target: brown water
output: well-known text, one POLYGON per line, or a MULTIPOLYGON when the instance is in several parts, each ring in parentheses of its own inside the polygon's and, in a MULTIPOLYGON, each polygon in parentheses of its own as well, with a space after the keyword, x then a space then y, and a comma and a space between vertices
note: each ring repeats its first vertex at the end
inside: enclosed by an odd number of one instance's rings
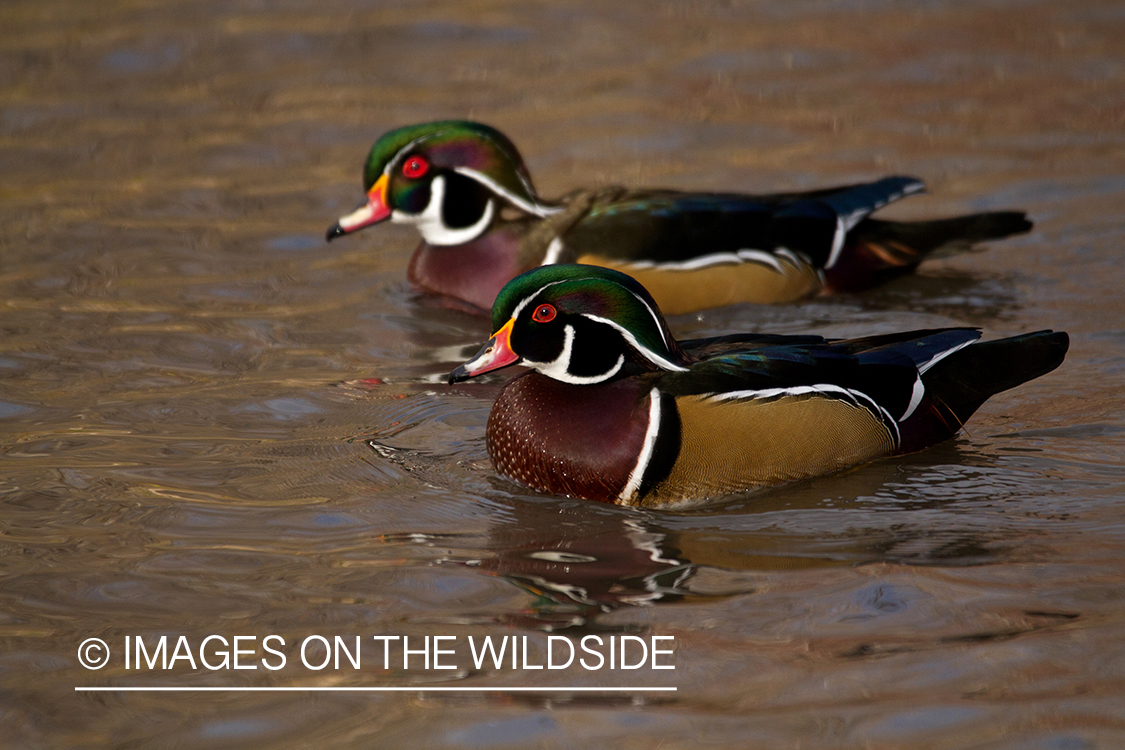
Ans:
POLYGON ((887 3, 879 0, 625 3, 583 2, 96 2, 8 0, 0 6, 0 603, 0 745, 7 747, 347 748, 352 747, 1108 748, 1125 746, 1125 378, 1125 43, 1125 12, 1116 0, 887 3), (793 190, 902 172, 926 178, 932 192, 884 213, 904 217, 1004 208, 1028 209, 1036 230, 977 254, 928 264, 925 273, 871 294, 776 308, 742 306, 671 321, 681 336, 749 330, 853 336, 930 325, 978 325, 994 336, 1050 327, 1071 332, 1072 352, 1061 370, 989 402, 958 439, 929 451, 683 513, 646 513, 530 494, 494 475, 482 435, 495 384, 447 388, 436 381, 487 335, 486 322, 424 305, 403 282, 414 234, 389 226, 325 245, 323 229, 358 202, 360 163, 375 136, 396 125, 466 115, 498 125, 519 144, 544 195, 609 182, 687 188, 793 190), (471 664, 467 638, 528 636, 533 666, 556 634, 670 638, 672 670, 539 670, 471 664), (255 670, 125 667, 124 637, 197 646, 211 634, 241 641, 255 670), (301 665, 298 645, 309 635, 363 637, 362 668, 301 665), (409 692, 75 692, 77 686, 411 687, 409 692), (375 635, 447 636, 449 670, 428 669, 394 642, 387 670, 375 635), (421 687, 677 687, 677 692, 422 692, 421 687), (78 665, 78 645, 102 637, 113 654, 96 672, 78 665), (268 633, 285 639, 286 668, 260 646, 268 633))

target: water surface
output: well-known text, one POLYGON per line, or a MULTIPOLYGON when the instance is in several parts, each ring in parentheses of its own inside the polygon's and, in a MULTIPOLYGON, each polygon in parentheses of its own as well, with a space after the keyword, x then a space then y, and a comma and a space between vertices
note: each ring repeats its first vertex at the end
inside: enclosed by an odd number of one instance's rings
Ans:
POLYGON ((12 1, 0 8, 0 635, 0 737, 6 747, 682 747, 1107 748, 1125 745, 1123 449, 1125 178, 1125 16, 1115 2, 678 2, 616 7, 604 3, 112 2, 12 1), (931 191, 884 212, 900 218, 1021 207, 1037 222, 1031 234, 941 262, 877 292, 780 307, 739 306, 671 320, 681 337, 744 330, 857 336, 923 326, 974 325, 996 336, 1050 327, 1070 331, 1073 349, 1061 370, 989 401, 957 439, 928 451, 675 514, 620 509, 530 493, 492 472, 482 432, 499 381, 446 388, 439 379, 488 335, 486 321, 427 305, 403 281, 415 235, 387 226, 325 245, 322 231, 359 201, 362 156, 386 128, 445 117, 474 117, 501 127, 520 147, 543 195, 607 184, 787 191, 898 173, 924 177, 931 191), (199 641, 209 635, 365 638, 363 668, 305 669, 291 648, 284 670, 125 669, 124 637, 199 641), (528 670, 470 664, 467 638, 518 636, 540 645, 552 634, 674 638, 674 670, 528 670), (84 686, 676 686, 676 693, 75 693, 84 686), (383 668, 374 635, 457 637, 456 670, 383 668), (91 636, 105 639, 114 655, 100 671, 82 669, 75 652, 91 636))

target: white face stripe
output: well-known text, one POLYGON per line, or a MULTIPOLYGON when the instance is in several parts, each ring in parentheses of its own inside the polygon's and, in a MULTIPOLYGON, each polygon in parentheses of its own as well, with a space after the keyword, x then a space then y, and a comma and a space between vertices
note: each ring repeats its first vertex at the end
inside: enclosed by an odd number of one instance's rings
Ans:
MULTIPOLYGON (((616 374, 624 364, 624 355, 620 356, 616 365, 611 371, 603 375, 587 378, 573 375, 568 372, 569 359, 573 344, 574 330, 570 325, 565 327, 564 353, 552 363, 535 363, 525 359, 525 363, 543 373, 561 381, 575 384, 600 382, 616 374), (561 360, 565 366, 558 366, 561 360)), ((631 347, 659 368, 670 371, 686 372, 687 368, 680 366, 642 345, 631 332, 612 320, 591 314, 581 313, 582 317, 600 323, 608 325, 618 331, 631 347)), ((547 288, 572 281, 572 279, 563 279, 545 284, 521 300, 512 311, 511 318, 518 319, 525 308, 547 288)), ((668 345, 667 337, 658 314, 635 293, 629 290, 651 315, 664 342, 668 345)))
POLYGON ((564 329, 564 343, 563 350, 555 360, 545 363, 536 362, 525 358, 522 363, 535 369, 542 374, 565 383, 579 385, 587 385, 599 383, 609 379, 618 373, 624 365, 624 355, 620 355, 614 366, 607 372, 591 376, 578 376, 569 372, 570 363, 575 335, 575 329, 568 324, 564 329))
MULTIPOLYGON (((528 213, 543 217, 559 212, 563 208, 547 206, 535 201, 530 202, 522 197, 517 195, 482 172, 466 167, 455 167, 453 171, 475 180, 496 194, 503 197, 514 205, 528 213)), ((534 192, 520 175, 521 181, 527 190, 528 194, 534 196, 534 192)))
POLYGON ((393 166, 398 163, 400 157, 415 147, 419 143, 435 135, 439 135, 440 132, 421 136, 411 141, 399 150, 386 164, 383 173, 390 179, 393 166))
POLYGON ((650 403, 648 423, 641 451, 638 460, 618 498, 622 503, 631 501, 639 489, 653 454, 659 433, 661 410, 661 397, 658 389, 654 388, 649 392, 650 403))
POLYGON ((661 356, 640 344, 633 334, 617 323, 611 320, 590 314, 582 314, 585 318, 614 327, 635 350, 651 362, 664 370, 682 372, 686 372, 688 368, 682 367, 661 356))
POLYGON ((666 347, 670 347, 670 343, 666 335, 662 321, 658 313, 637 294, 629 290, 632 295, 636 298, 649 313, 653 320, 655 325, 661 336, 661 338, 666 347))
MULTIPOLYGON (((572 279, 565 279, 545 284, 519 302, 511 314, 511 318, 517 318, 525 307, 544 290, 552 286, 572 281, 572 279)), ((662 340, 666 346, 670 345, 663 326, 659 314, 638 295, 633 290, 628 290, 649 313, 661 335, 662 340)), ((612 321, 602 317, 583 313, 583 316, 596 321, 609 324, 626 335, 627 339, 639 350, 644 349, 628 331, 612 321)), ((668 362, 668 369, 684 370, 668 362)), ((666 363, 668 361, 653 354, 666 363)), ((660 364, 655 359, 654 363, 660 364)))
POLYGON ((425 241, 431 245, 448 246, 464 244, 480 236, 490 225, 495 212, 495 207, 492 200, 487 201, 481 218, 471 226, 458 229, 451 229, 444 224, 442 217, 442 205, 445 189, 445 177, 437 176, 431 182, 431 198, 425 209, 419 214, 411 214, 395 209, 391 215, 391 222, 413 224, 422 235, 425 241))
POLYGON ((762 399, 813 394, 818 394, 827 397, 843 397, 848 401, 881 415, 883 422, 894 428, 894 444, 898 445, 901 441, 898 423, 887 411, 869 396, 863 392, 845 388, 831 384, 816 384, 818 385, 754 390, 734 391, 707 395, 706 398, 717 401, 762 399))
MULTIPOLYGON (((546 206, 537 202, 530 203, 510 191, 483 173, 468 167, 454 167, 453 171, 469 177, 484 185, 495 193, 504 197, 526 211, 543 217, 561 211, 563 207, 546 206)), ((400 158, 421 142, 433 138, 438 137, 450 131, 444 130, 425 134, 411 141, 399 150, 392 159, 388 160, 383 173, 390 177, 393 165, 398 162, 400 158)), ((516 174, 529 195, 535 196, 535 191, 523 175, 517 169, 516 174)))
POLYGON ((533 293, 528 295, 518 303, 511 314, 511 318, 517 319, 524 308, 544 290, 552 286, 568 282, 567 279, 557 281, 551 282, 542 286, 533 293))

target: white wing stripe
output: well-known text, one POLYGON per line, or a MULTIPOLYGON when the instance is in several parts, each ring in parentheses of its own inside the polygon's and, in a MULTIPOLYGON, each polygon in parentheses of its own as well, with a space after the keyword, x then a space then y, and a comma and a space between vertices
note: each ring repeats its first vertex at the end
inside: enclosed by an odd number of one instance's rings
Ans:
POLYGON ((828 260, 824 267, 826 270, 832 268, 837 261, 844 244, 847 229, 841 217, 838 217, 831 250, 828 260))
POLYGON ((755 262, 769 267, 779 273, 786 272, 778 257, 794 262, 797 258, 785 248, 778 248, 773 252, 754 249, 743 249, 733 253, 713 253, 682 261, 657 262, 653 261, 635 261, 627 264, 628 268, 639 270, 655 269, 673 271, 690 271, 725 264, 740 264, 746 262, 755 262))
POLYGON ((938 362, 950 355, 976 342, 978 338, 974 338, 970 340, 959 344, 935 355, 928 361, 919 365, 918 370, 919 374, 923 374, 938 362))
POLYGON ((897 422, 885 409, 869 396, 862 392, 830 384, 816 384, 818 385, 754 390, 748 390, 711 394, 706 397, 716 401, 766 399, 787 396, 817 394, 833 397, 843 397, 859 406, 867 405, 869 409, 882 416, 884 422, 893 428, 896 446, 901 440, 897 422))

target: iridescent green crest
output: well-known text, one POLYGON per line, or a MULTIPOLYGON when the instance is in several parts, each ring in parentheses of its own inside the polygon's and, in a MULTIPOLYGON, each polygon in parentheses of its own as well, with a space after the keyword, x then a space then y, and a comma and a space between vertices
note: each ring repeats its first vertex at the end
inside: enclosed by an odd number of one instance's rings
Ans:
POLYGON ((518 151, 509 139, 499 131, 487 125, 466 121, 450 120, 408 126, 393 130, 380 137, 370 151, 364 170, 364 190, 368 191, 390 166, 392 173, 403 159, 410 154, 421 153, 435 168, 469 170, 490 179, 498 187, 531 204, 538 202, 529 176, 518 151))
POLYGON ((635 338, 638 344, 663 357, 676 361, 683 355, 672 337, 655 302, 645 288, 628 275, 604 267, 574 264, 559 264, 539 267, 515 277, 505 285, 495 300, 492 311, 492 325, 495 332, 506 323, 521 304, 534 298, 535 303, 547 302, 555 306, 559 312, 592 316, 615 324, 635 338))

